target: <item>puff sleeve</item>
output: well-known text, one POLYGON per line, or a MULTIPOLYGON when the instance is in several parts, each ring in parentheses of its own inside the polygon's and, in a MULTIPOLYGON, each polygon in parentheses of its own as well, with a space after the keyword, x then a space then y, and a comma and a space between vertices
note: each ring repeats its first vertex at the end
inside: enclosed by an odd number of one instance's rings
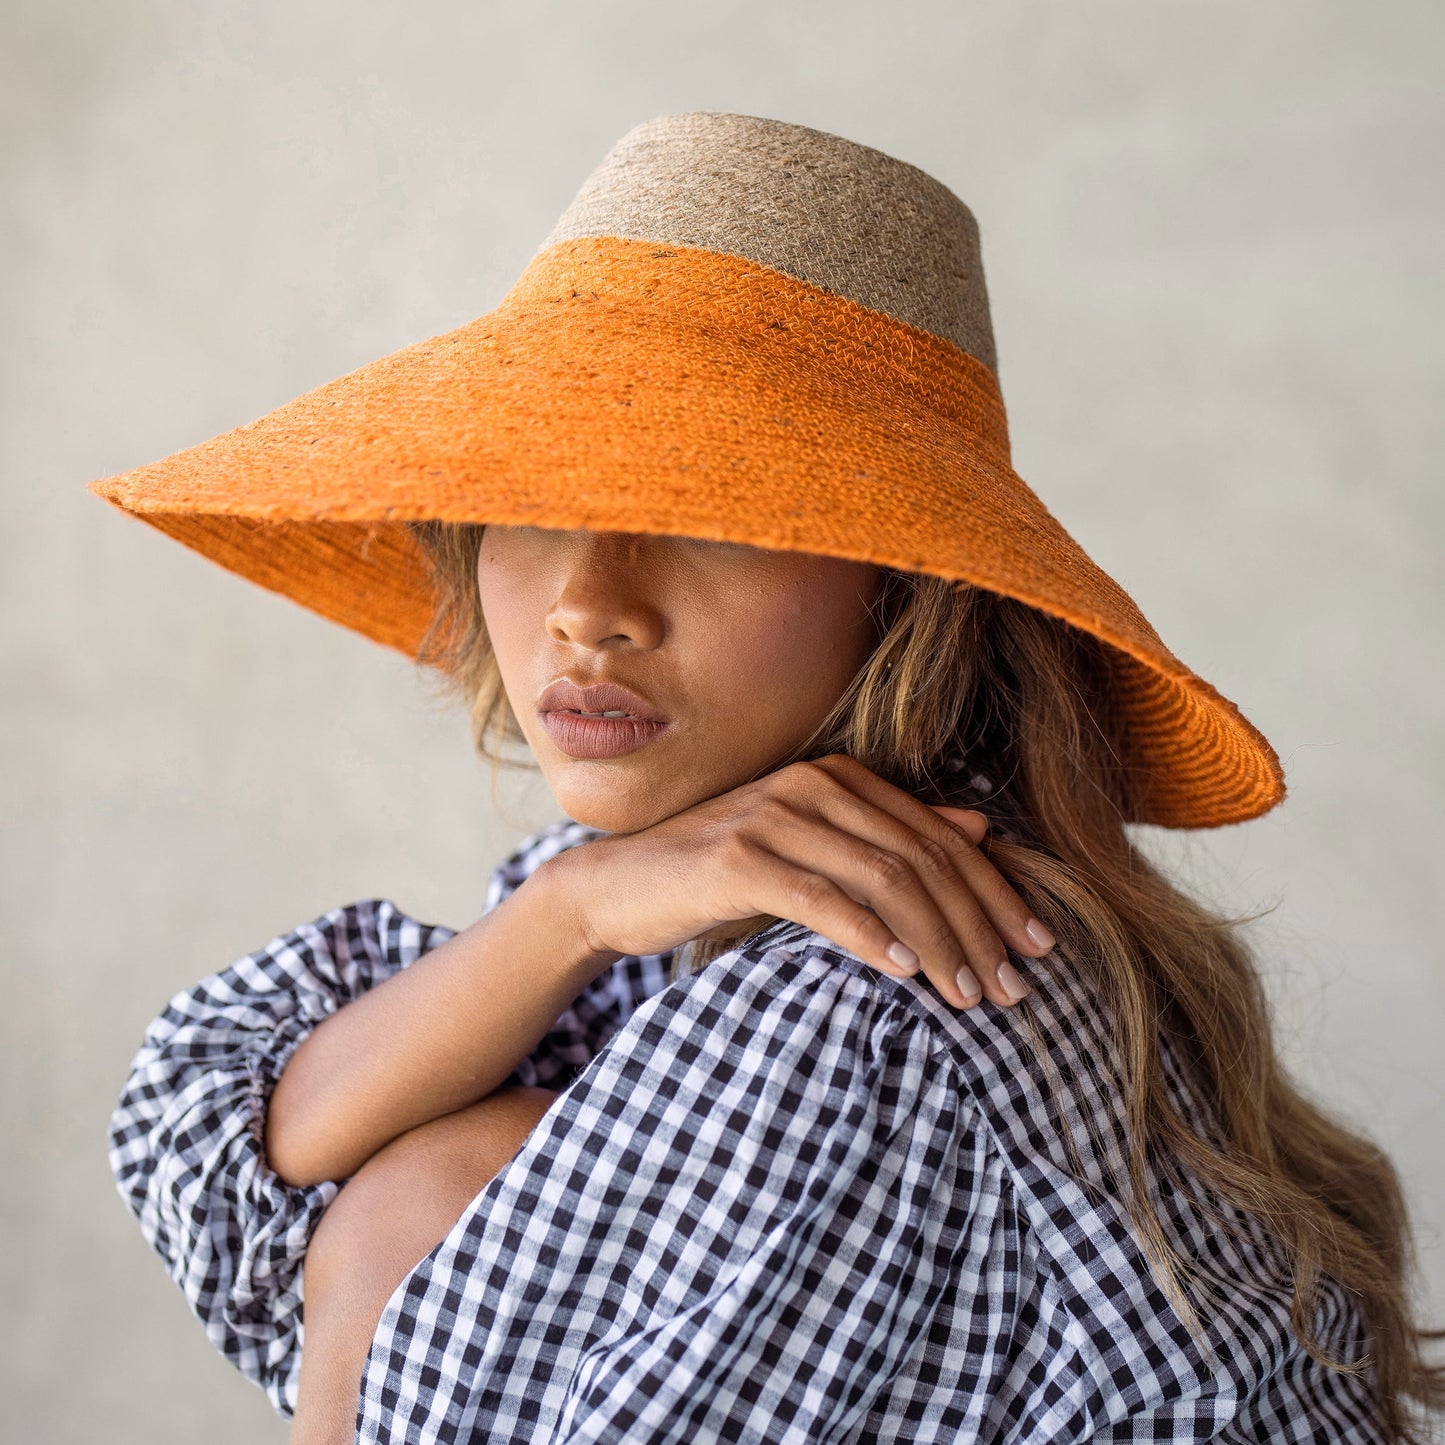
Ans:
MULTIPOLYGON (((146 1029, 109 1123, 107 1154, 119 1193, 215 1347, 248 1378, 262 1387, 279 1415, 293 1416, 299 1377, 303 1259, 318 1221, 345 1181, 328 1180, 305 1186, 288 1186, 268 1167, 263 1148, 265 1112, 278 1079, 297 1047, 323 1019, 454 935, 453 929, 412 919, 391 900, 376 897, 340 907, 294 929, 174 997, 146 1029)), ((564 1014, 511 1076, 516 1083, 570 1078, 621 1010, 612 975, 604 973, 564 1014)), ((567 820, 528 837, 490 876, 484 912, 498 906, 543 859, 592 835, 567 820)))
POLYGON ((279 1075, 300 1043, 323 1018, 452 935, 451 930, 418 923, 384 898, 347 904, 295 929, 175 997, 146 1030, 109 1124, 108 1157, 120 1194, 218 1350, 268 1395, 274 1408, 288 1419, 294 1413, 299 1365, 300 1271, 309 1238, 343 1180, 290 1187, 268 1168, 262 1146, 265 1110, 279 1075))
POLYGON ((957 1253, 968 1232, 972 1202, 998 1181, 949 1058, 915 1013, 859 962, 807 946, 728 953, 646 1001, 542 1120, 522 1149, 387 1302, 363 1376, 357 1439, 368 1442, 459 1440, 593 1442, 813 1441, 846 1437, 903 1358, 917 1354, 940 1293, 957 1286, 957 1253))

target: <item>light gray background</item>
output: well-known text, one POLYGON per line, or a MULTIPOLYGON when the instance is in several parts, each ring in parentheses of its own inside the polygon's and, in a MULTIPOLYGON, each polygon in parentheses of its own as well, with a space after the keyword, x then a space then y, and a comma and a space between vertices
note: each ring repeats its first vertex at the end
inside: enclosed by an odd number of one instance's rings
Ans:
POLYGON ((1249 931, 1278 1000, 1280 1045, 1308 1084, 1394 1154, 1414 1205, 1434 1317, 1445 1316, 1440 805, 1442 794, 1442 538, 1441 7, 1427 3, 841 3, 211 4, 7 2, 0 23, 4 507, 3 827, 5 1416, 17 1441, 283 1440, 263 1396, 215 1355, 115 1193, 104 1157, 108 1115, 144 1026, 175 991, 334 904, 380 893, 426 919, 462 926, 479 913, 487 871, 517 839, 556 815, 544 787, 504 787, 497 816, 459 713, 433 705, 403 660, 226 573, 84 492, 84 483, 195 444, 400 346, 458 325, 495 306, 611 141, 642 119, 674 110, 729 109, 806 122, 919 164, 955 189, 979 216, 1017 467, 1087 550, 1131 592, 1174 651, 1243 708, 1283 756, 1291 797, 1262 821, 1183 837, 1141 829, 1141 838, 1225 911, 1279 907, 1249 931))

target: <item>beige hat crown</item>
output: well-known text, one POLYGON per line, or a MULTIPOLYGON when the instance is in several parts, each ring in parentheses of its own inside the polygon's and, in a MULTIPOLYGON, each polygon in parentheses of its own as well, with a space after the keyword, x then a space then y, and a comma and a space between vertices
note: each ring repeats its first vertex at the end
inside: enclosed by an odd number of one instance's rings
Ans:
POLYGON ((659 117, 636 126, 619 140, 592 173, 541 245, 543 249, 561 241, 592 237, 630 238, 736 255, 795 277, 951 342, 998 374, 976 218, 951 190, 918 168, 858 142, 784 121, 728 112, 693 112, 659 117))

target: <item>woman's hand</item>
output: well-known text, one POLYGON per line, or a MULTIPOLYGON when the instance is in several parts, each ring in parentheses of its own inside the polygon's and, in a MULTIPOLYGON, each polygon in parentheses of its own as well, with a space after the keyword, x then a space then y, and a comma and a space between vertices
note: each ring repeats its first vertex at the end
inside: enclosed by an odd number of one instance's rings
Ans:
POLYGON ((1046 931, 1029 934, 1030 911, 978 849, 988 823, 979 812, 923 803, 844 754, 791 764, 634 833, 610 835, 567 851, 542 866, 568 869, 587 938, 599 959, 664 953, 726 922, 767 914, 795 921, 824 935, 883 972, 908 977, 922 968, 949 1002, 967 1009, 986 997, 996 1004, 1013 1004, 1029 992, 1006 956, 1006 948, 1039 956, 1054 945, 1046 931))

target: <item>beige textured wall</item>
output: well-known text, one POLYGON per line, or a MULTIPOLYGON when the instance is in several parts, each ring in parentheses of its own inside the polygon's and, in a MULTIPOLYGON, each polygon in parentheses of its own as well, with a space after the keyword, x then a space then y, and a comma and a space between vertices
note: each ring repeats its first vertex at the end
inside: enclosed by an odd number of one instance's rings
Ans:
POLYGON ((1251 930, 1278 998, 1282 1044, 1311 1086, 1393 1151, 1415 1205, 1434 1311, 1445 1316, 1442 898, 1442 449, 1440 7, 1425 3, 1022 3, 429 4, 7 3, 0 13, 3 494, 3 935, 5 1434, 18 1441, 283 1440, 263 1397, 215 1356, 114 1193, 103 1151, 108 1114, 144 1025, 174 991, 334 904, 381 892, 420 916, 462 926, 479 912, 486 872, 516 838, 554 815, 545 789, 505 790, 499 820, 457 714, 431 706, 403 662, 225 573, 85 494, 83 484, 225 431, 336 375, 494 306, 610 142, 640 120, 675 109, 731 109, 795 120, 862 140, 921 166, 955 188, 979 216, 1018 468, 1096 559, 1129 589, 1176 652, 1243 707, 1279 748, 1293 795, 1273 816, 1231 830, 1150 840, 1225 909, 1278 908, 1251 930))

